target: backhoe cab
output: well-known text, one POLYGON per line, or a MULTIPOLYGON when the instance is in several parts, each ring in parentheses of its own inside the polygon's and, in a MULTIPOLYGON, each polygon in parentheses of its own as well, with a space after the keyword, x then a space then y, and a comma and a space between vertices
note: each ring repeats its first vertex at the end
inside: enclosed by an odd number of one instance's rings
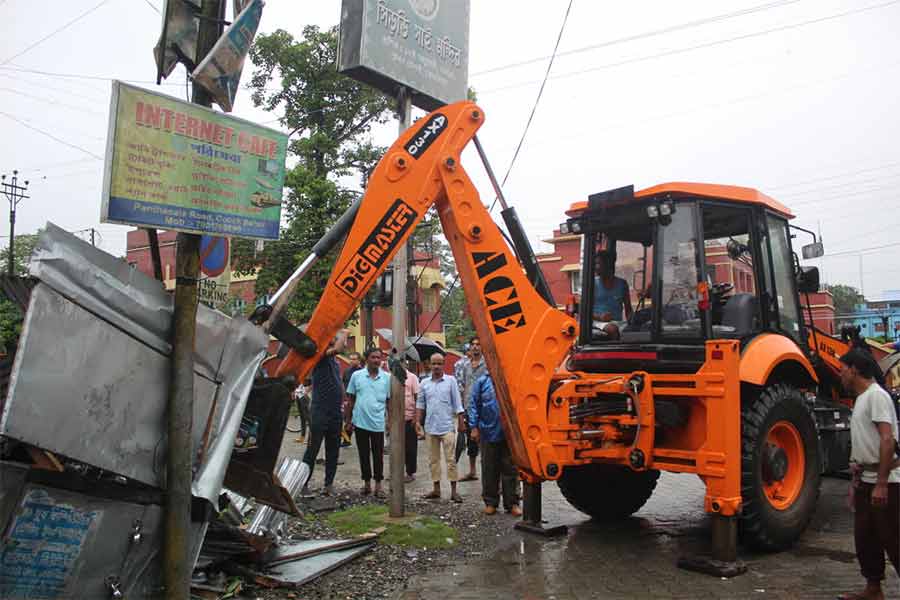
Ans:
MULTIPOLYGON (((759 548, 778 549, 791 545, 808 525, 818 496, 820 464, 816 426, 807 393, 816 391, 817 377, 811 363, 798 291, 817 291, 818 272, 800 268, 792 249, 788 208, 749 188, 674 182, 635 192, 631 186, 597 194, 571 207, 560 232, 584 235, 580 301, 578 307, 580 335, 566 367, 572 372, 554 393, 555 402, 566 402, 579 444, 573 450, 574 466, 564 468, 559 484, 568 500, 579 509, 597 518, 619 517, 637 510, 650 496, 660 470, 697 473, 707 484, 706 510, 719 518, 715 522, 727 543, 738 517, 743 540, 759 548)), ((720 558, 733 553, 720 548, 720 558)))

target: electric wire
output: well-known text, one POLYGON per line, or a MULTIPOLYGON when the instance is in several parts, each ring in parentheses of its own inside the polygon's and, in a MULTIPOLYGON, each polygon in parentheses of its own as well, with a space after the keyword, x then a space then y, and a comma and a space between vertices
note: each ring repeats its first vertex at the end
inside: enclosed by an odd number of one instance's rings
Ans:
POLYGON ((79 106, 67 103, 62 101, 46 98, 11 88, 4 87, 0 87, 0 91, 22 96, 36 101, 58 106, 64 108, 78 111, 90 114, 103 116, 104 113, 84 107, 79 106))
POLYGON ((853 254, 860 254, 873 251, 900 246, 900 242, 890 243, 881 245, 864 248, 842 251, 831 253, 826 253, 823 258, 827 258, 853 254))
MULTIPOLYGON (((152 84, 156 85, 156 80, 142 80, 103 76, 53 72, 35 69, 20 67, 17 65, 4 65, 0 64, 0 69, 4 69, 49 77, 77 79, 101 81, 120 81, 132 83, 152 84)), ((182 83, 164 82, 159 85, 180 86, 182 83)))
POLYGON ((84 148, 61 139, 50 133, 36 127, 6 112, 0 111, 0 115, 4 116, 20 124, 25 127, 52 139, 57 142, 69 147, 80 151, 99 160, 104 160, 101 156, 84 148))
MULTIPOLYGON (((567 7, 559 33, 542 82, 520 139, 500 186, 502 188, 505 184, 510 174, 525 140, 528 131, 543 93, 568 20, 574 0, 570 0, 567 7)), ((458 271, 432 317, 423 329, 422 333, 416 338, 410 346, 413 346, 420 341, 437 316, 442 312, 444 303, 452 292, 459 280, 458 271)), ((490 213, 498 201, 500 196, 496 196, 488 211, 490 213)), ((405 354, 409 347, 401 353, 405 354)))
MULTIPOLYGON (((817 18, 722 39, 690 46, 623 60, 560 74, 551 78, 555 80, 573 77, 608 69, 615 68, 631 64, 648 61, 705 49, 744 40, 816 24, 886 7, 897 4, 900 0, 891 0, 886 2, 850 10, 817 18)), ((483 90, 479 92, 487 94, 527 86, 537 82, 534 80, 483 90)))
POLYGON ((102 0, 101 2, 66 23, 28 46, 17 53, 3 60, 0 65, 6 65, 12 61, 28 52, 57 34, 61 32, 95 11, 110 1, 108 0, 102 0))
MULTIPOLYGON (((640 40, 676 32, 700 26, 716 23, 733 18, 797 3, 802 0, 782 0, 777 2, 772 2, 729 13, 722 14, 627 36, 558 53, 557 57, 562 57, 640 40)), ((470 76, 474 77, 537 63, 550 58, 549 56, 543 56, 485 69, 474 73, 470 76)))
MULTIPOLYGON (((568 4, 558 35, 557 39, 541 84, 522 133, 517 146, 511 159, 505 174, 500 184, 501 189, 504 187, 522 148, 529 129, 546 86, 560 43, 562 39, 572 6, 574 0, 569 0, 568 4)), ((497 195, 491 205, 488 212, 491 213, 499 198, 497 195)))
POLYGON ((162 14, 158 7, 157 7, 149 0, 144 0, 146 4, 158 14, 162 14))

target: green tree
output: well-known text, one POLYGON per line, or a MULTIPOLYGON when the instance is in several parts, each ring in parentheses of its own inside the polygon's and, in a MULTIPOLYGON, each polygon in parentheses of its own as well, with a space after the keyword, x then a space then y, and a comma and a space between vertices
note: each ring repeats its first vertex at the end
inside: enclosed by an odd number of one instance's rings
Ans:
MULTIPOLYGON (((14 254, 13 260, 14 272, 16 276, 23 276, 27 274, 27 266, 37 244, 40 232, 33 234, 16 235, 13 246, 14 254)), ((9 247, 0 250, 0 266, 2 266, 2 272, 6 275, 9 252, 9 247)))
POLYGON ((826 290, 832 293, 835 310, 836 315, 845 315, 854 312, 856 305, 865 302, 864 297, 857 288, 848 285, 840 284, 826 286, 826 290))
MULTIPOLYGON (((383 94, 336 71, 337 47, 337 28, 322 30, 315 26, 306 26, 299 41, 283 30, 257 37, 250 54, 256 69, 249 83, 254 104, 271 112, 283 112, 281 123, 290 133, 289 162, 293 164, 286 174, 281 240, 265 244, 262 252, 256 253, 254 242, 236 241, 232 259, 238 273, 257 272, 256 291, 259 296, 274 291, 309 253, 313 246, 340 216, 360 192, 347 186, 348 181, 366 178, 385 150, 373 144, 369 135, 372 126, 391 119, 391 100, 383 94)), ((308 319, 333 268, 334 255, 319 262, 301 283, 286 315, 295 321, 308 319)))
MULTIPOLYGON (((0 344, 2 348, 6 348, 17 339, 20 334, 24 316, 15 303, 0 295, 0 344)), ((36 247, 40 231, 35 234, 20 235, 15 237, 13 245, 13 266, 15 275, 22 276, 27 275, 27 264, 36 247)), ((9 252, 8 247, 0 251, 0 264, 5 275, 7 267, 9 252)))

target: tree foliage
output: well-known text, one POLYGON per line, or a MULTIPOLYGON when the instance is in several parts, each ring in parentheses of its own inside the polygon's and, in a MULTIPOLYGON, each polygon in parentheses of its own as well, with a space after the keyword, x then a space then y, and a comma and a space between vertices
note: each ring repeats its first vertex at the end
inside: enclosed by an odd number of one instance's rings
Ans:
MULTIPOLYGON (((337 28, 322 30, 315 26, 306 26, 299 41, 283 29, 257 38, 249 54, 256 68, 249 83, 254 104, 273 113, 282 112, 281 125, 290 132, 289 161, 292 165, 286 173, 281 240, 266 244, 262 252, 256 252, 254 242, 236 241, 232 256, 235 272, 246 273, 257 271, 256 291, 259 296, 274 291, 309 254, 313 246, 349 206, 360 191, 350 188, 347 182, 366 178, 385 150, 373 144, 369 135, 372 126, 390 119, 391 100, 379 92, 337 72, 335 68, 337 53, 337 28)), ((298 287, 297 293, 288 308, 288 317, 295 321, 308 320, 332 269, 334 258, 330 257, 319 262, 298 287)))
MULTIPOLYGON (((0 348, 8 348, 20 335, 24 316, 16 304, 0 295, 0 348)), ((20 276, 26 275, 28 262, 37 244, 40 232, 33 234, 20 235, 15 237, 13 245, 13 266, 15 275, 20 276)), ((9 252, 8 247, 0 251, 0 266, 6 274, 9 252)))
POLYGON ((855 306, 866 301, 864 297, 857 288, 848 285, 840 284, 826 286, 826 289, 832 293, 835 310, 836 315, 844 315, 855 312, 855 306))

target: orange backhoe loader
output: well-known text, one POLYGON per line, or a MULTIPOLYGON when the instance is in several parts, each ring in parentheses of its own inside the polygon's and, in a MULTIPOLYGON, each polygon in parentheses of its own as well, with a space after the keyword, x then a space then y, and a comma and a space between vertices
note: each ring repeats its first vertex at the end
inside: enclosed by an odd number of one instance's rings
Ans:
MULTIPOLYGON (((277 372, 304 378, 430 207, 436 206, 497 391, 506 438, 527 490, 538 490, 540 481, 554 480, 571 505, 597 519, 621 518, 638 510, 652 494, 661 470, 695 474, 706 483, 705 509, 713 518, 713 559, 735 561, 737 535, 755 548, 784 549, 796 541, 809 522, 818 497, 822 457, 815 410, 821 395, 834 402, 840 398, 822 379, 819 346, 802 315, 799 293, 818 290, 818 270, 800 267, 793 250, 789 208, 750 188, 674 182, 638 191, 629 187, 596 194, 570 208, 562 232, 584 236, 579 311, 558 310, 514 210, 507 206, 475 134, 484 122, 484 112, 474 103, 462 102, 440 108, 417 122, 391 146, 370 177, 365 195, 338 223, 256 317, 293 348, 277 372), (310 266, 345 237, 340 256, 304 333, 291 332, 279 314, 292 288, 310 266), (503 207, 504 233, 491 217, 459 159, 470 140, 475 143, 503 207), (603 279, 624 280, 632 309, 627 315, 598 315, 596 307, 608 300, 603 279)), ((804 253, 821 254, 821 245, 811 244, 804 253)))

